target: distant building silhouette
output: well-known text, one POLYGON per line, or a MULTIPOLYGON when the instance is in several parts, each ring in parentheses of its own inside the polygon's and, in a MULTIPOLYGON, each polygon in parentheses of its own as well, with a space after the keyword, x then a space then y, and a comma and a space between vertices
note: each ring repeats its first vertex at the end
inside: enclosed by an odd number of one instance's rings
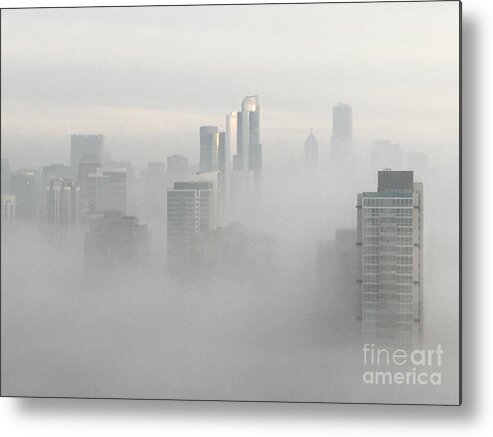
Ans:
POLYGON ((428 155, 425 153, 412 152, 407 154, 407 158, 406 169, 412 171, 417 179, 425 182, 427 177, 428 167, 428 155))
POLYGON ((348 171, 352 171, 354 166, 352 150, 353 134, 353 120, 352 107, 344 103, 340 103, 333 108, 332 123, 332 134, 330 144, 330 164, 331 172, 348 176, 348 171))
POLYGON ((146 259, 149 251, 149 246, 150 236, 146 225, 141 225, 136 217, 130 217, 126 216, 119 211, 105 211, 103 215, 90 219, 90 228, 85 237, 84 254, 86 269, 90 271, 104 271, 109 268, 118 267, 127 268, 140 263, 146 259))
POLYGON ((79 163, 77 177, 77 184, 80 188, 79 197, 80 197, 79 204, 81 214, 86 214, 89 210, 89 175, 96 174, 97 169, 101 168, 102 166, 101 162, 97 161, 83 161, 79 163))
POLYGON ((315 165, 318 161, 318 143, 311 130, 309 135, 305 141, 304 151, 305 157, 305 163, 309 165, 315 165))
POLYGON ((1 218, 2 224, 11 224, 15 222, 16 216, 16 198, 14 195, 6 194, 1 194, 1 218))
POLYGON ((142 179, 147 183, 154 185, 156 184, 164 188, 166 177, 166 167, 165 162, 157 161, 152 161, 154 162, 149 162, 147 168, 143 171, 142 175, 142 179))
POLYGON ((42 183, 42 188, 44 189, 50 186, 51 179, 56 178, 64 178, 68 179, 73 177, 73 172, 72 167, 61 164, 51 164, 49 165, 43 166, 41 177, 42 183))
POLYGON ((79 135, 73 134, 71 137, 71 165, 73 172, 77 172, 79 167, 79 163, 84 160, 87 161, 97 161, 102 163, 104 159, 105 146, 104 141, 104 136, 100 134, 96 135, 79 135), (90 159, 86 159, 88 155, 92 155, 90 159))
MULTIPOLYGON (((236 112, 232 112, 226 116, 226 126, 224 134, 224 153, 222 153, 222 149, 220 148, 220 164, 219 169, 224 176, 223 179, 223 186, 222 191, 225 204, 228 203, 231 198, 231 182, 233 166, 233 158, 237 153, 237 123, 238 117, 236 112), (222 164, 223 160, 225 164, 222 164)), ((221 136, 220 138, 220 146, 221 148, 221 136)))
POLYGON ((378 191, 358 194, 357 211, 357 240, 361 291, 361 315, 363 323, 363 332, 367 340, 382 343, 392 343, 403 347, 416 344, 421 340, 423 325, 423 184, 413 182, 413 173, 409 171, 378 171, 378 191))
POLYGON ((201 233, 197 238, 196 260, 194 260, 196 267, 202 268, 202 272, 210 276, 224 274, 228 276, 251 282, 265 280, 266 277, 270 277, 275 269, 278 257, 276 240, 272 236, 256 232, 246 228, 236 221, 224 227, 220 227, 208 233, 201 233))
POLYGON ((11 189, 12 193, 16 198, 16 215, 18 219, 27 220, 34 220, 41 217, 39 217, 38 191, 39 175, 38 171, 31 169, 20 169, 13 174, 11 178, 11 189))
POLYGON ((398 170, 402 170, 402 154, 400 146, 389 141, 382 140, 378 140, 373 143, 371 154, 371 164, 372 174, 374 174, 378 171, 387 169, 398 170))
POLYGON ((242 111, 237 113, 237 153, 234 160, 234 170, 250 170, 254 172, 256 181, 260 180, 262 169, 262 146, 260 142, 260 108, 258 96, 246 96, 242 103, 242 111))
POLYGON ((218 128, 215 126, 202 126, 200 129, 200 171, 203 172, 218 170, 219 152, 219 137, 218 128))
POLYGON ((10 187, 11 179, 11 173, 9 161, 6 159, 2 158, 1 161, 1 168, 0 172, 1 178, 1 194, 11 194, 11 185, 10 187))
POLYGON ((171 187, 175 181, 181 180, 185 180, 189 172, 189 167, 188 158, 184 156, 178 155, 172 155, 167 157, 167 162, 166 164, 167 168, 167 172, 168 186, 171 187))

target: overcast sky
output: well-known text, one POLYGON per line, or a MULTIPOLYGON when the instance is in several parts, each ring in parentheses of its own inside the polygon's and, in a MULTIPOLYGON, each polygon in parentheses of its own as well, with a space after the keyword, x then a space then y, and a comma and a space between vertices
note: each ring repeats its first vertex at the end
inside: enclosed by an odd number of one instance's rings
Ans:
POLYGON ((328 137, 331 126, 331 107, 339 101, 350 103, 354 108, 355 138, 386 138, 396 141, 440 142, 456 141, 458 136, 458 2, 431 2, 427 3, 406 3, 177 7, 2 10, 2 125, 3 155, 12 155, 26 147, 19 138, 31 147, 44 147, 43 155, 51 157, 50 146, 62 138, 66 143, 69 133, 102 133, 109 137, 163 137, 179 143, 180 137, 187 138, 203 124, 224 125, 224 114, 239 107, 244 95, 259 94, 262 111, 262 130, 264 147, 283 138, 289 130, 307 131, 311 128, 328 137))

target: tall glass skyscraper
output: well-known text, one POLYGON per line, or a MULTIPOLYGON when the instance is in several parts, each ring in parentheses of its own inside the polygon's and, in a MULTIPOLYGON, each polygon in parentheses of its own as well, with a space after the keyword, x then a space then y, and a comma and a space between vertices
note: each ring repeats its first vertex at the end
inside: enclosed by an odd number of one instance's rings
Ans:
POLYGON ((248 96, 244 98, 242 105, 242 111, 238 113, 237 120, 237 154, 235 160, 235 170, 250 170, 254 172, 256 180, 260 179, 262 168, 262 146, 260 143, 260 108, 258 96, 248 96))

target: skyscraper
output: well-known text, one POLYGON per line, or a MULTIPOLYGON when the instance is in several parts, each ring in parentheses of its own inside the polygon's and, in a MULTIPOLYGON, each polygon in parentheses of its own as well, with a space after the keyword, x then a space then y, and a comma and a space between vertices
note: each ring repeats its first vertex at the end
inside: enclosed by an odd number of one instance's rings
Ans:
POLYGON ((200 171, 203 172, 218 170, 219 148, 219 139, 218 128, 214 126, 202 126, 200 129, 200 171))
POLYGON ((230 179, 231 175, 230 166, 230 156, 229 149, 227 145, 226 136, 226 132, 219 132, 219 152, 218 169, 220 173, 220 183, 221 203, 224 205, 227 198, 227 194, 230 190, 230 179))
POLYGON ((361 285, 361 314, 364 334, 367 340, 382 343, 392 343, 402 347, 417 344, 421 338, 423 326, 423 188, 422 183, 413 183, 413 171, 378 171, 378 188, 376 192, 366 192, 358 194, 357 211, 357 243, 360 274, 358 281, 361 285))
POLYGON ((35 220, 38 216, 38 183, 39 175, 36 170, 28 169, 21 169, 14 173, 11 178, 11 189, 12 193, 16 198, 16 212, 17 218, 25 220, 35 220))
POLYGON ((250 170, 254 172, 256 180, 259 181, 262 169, 262 146, 260 142, 260 108, 258 96, 248 96, 244 98, 242 105, 242 111, 237 113, 237 153, 235 159, 235 170, 250 170))
POLYGON ((78 171, 80 161, 97 161, 102 163, 104 159, 104 153, 105 149, 104 144, 104 136, 100 134, 96 135, 79 135, 73 134, 71 137, 71 166, 74 173, 78 171))
POLYGON ((305 162, 309 165, 313 165, 317 163, 318 159, 318 143, 312 131, 311 130, 309 135, 305 141, 305 146, 304 150, 305 154, 305 162))
POLYGON ((67 226, 75 223, 79 217, 79 188, 76 184, 75 180, 71 179, 52 178, 49 185, 46 190, 47 202, 47 206, 46 217, 47 221, 59 225, 67 226))
POLYGON ((167 191, 167 241, 168 265, 172 267, 184 266, 194 261, 197 245, 197 234, 209 233, 217 227, 217 208, 214 184, 211 180, 193 181, 175 182, 173 188, 167 191))
POLYGON ((50 182, 52 178, 71 178, 73 174, 72 167, 61 164, 51 164, 49 165, 43 166, 41 177, 42 184, 42 188, 44 189, 50 186, 50 182))
POLYGON ((346 174, 348 169, 352 166, 352 139, 353 124, 352 107, 344 103, 340 103, 333 108, 332 125, 332 133, 330 145, 330 164, 332 171, 339 172, 346 174))
POLYGON ((80 189, 79 195, 80 199, 79 203, 80 205, 80 213, 84 214, 89 211, 89 175, 95 174, 98 168, 101 168, 102 164, 97 161, 83 161, 79 163, 77 177, 77 183, 80 189))
POLYGON ((230 158, 237 154, 237 121, 238 117, 237 112, 232 111, 230 114, 226 115, 226 126, 225 130, 226 138, 226 146, 228 151, 230 155, 230 158))
POLYGON ((340 103, 333 108, 333 121, 332 130, 331 145, 347 145, 351 146, 352 142, 352 131, 353 127, 352 122, 352 107, 345 103, 340 103))
POLYGON ((89 212, 94 213, 100 213, 111 210, 115 211, 119 211, 124 215, 126 211, 127 199, 126 169, 105 170, 98 168, 96 172, 88 175, 88 202, 89 212))

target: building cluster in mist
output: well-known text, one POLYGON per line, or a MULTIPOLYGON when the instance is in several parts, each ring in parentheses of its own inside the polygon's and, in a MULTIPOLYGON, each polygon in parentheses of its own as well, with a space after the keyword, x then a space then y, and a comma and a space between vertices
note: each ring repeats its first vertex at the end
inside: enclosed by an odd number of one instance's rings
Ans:
MULTIPOLYGON (((226 115, 224 126, 198 126, 197 144, 200 158, 197 166, 190 165, 188 157, 179 155, 168 156, 165 161, 152 161, 138 176, 131 162, 110 160, 103 135, 72 135, 70 139, 70 164, 51 163, 41 169, 23 168, 12 171, 7 160, 2 158, 1 219, 6 228, 15 226, 17 221, 39 224, 68 232, 75 227, 84 229, 85 268, 89 271, 104 271, 116 266, 131 266, 149 262, 151 235, 147 222, 155 220, 157 229, 165 234, 166 257, 161 263, 169 273, 190 277, 235 272, 242 280, 269 276, 276 268, 277 244, 275 238, 248 228, 232 218, 240 205, 260 199, 263 178, 260 107, 258 96, 246 96, 240 110, 226 115)), ((356 323, 361 323, 365 337, 373 341, 413 344, 420 340, 423 329, 423 183, 426 172, 426 154, 416 153, 404 154, 399 145, 387 140, 374 140, 366 166, 373 181, 378 176, 376 191, 368 182, 367 189, 359 194, 355 183, 358 171, 353 146, 353 110, 347 103, 333 107, 328 170, 331 184, 351 208, 350 213, 357 226, 335 229, 334 238, 321 240, 315 249, 317 262, 316 274, 322 291, 334 290, 346 294, 356 323)), ((316 168, 322 156, 315 134, 311 130, 304 144, 304 159, 306 168, 316 168)))

